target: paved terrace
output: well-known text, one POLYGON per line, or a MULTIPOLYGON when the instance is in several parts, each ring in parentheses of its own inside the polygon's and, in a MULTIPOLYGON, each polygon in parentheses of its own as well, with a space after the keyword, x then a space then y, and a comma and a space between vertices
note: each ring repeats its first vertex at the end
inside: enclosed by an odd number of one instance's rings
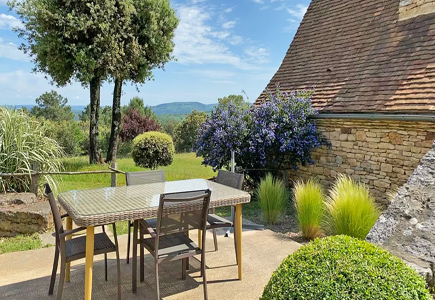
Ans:
MULTIPOLYGON (((298 249, 300 245, 288 238, 268 230, 262 231, 243 231, 243 281, 237 280, 237 269, 232 235, 226 239, 222 234, 218 235, 219 251, 215 252, 213 246, 212 234, 207 234, 207 253, 206 258, 208 290, 209 299, 258 299, 273 272, 284 258, 298 249)), ((30 251, 11 253, 0 255, 0 298, 4 300, 20 299, 54 299, 57 291, 57 280, 53 296, 47 296, 54 253, 54 247, 30 251)), ((200 264, 197 260, 190 259, 191 266, 186 280, 181 280, 181 261, 162 263, 160 271, 160 286, 162 297, 166 299, 203 299, 202 279, 199 275, 200 264)), ((155 291, 154 268, 152 258, 148 253, 145 258, 145 282, 139 283, 137 294, 132 294, 131 289, 131 263, 126 265, 126 247, 127 235, 118 236, 120 246, 122 281, 122 299, 156 299, 155 291)), ((94 261, 93 288, 93 299, 117 299, 116 266, 115 253, 110 253, 108 257, 108 282, 104 281, 104 255, 95 256, 94 261)), ((71 282, 64 285, 63 299, 84 299, 84 259, 72 263, 71 270, 71 282)), ((192 238, 196 241, 196 235, 192 233, 192 238)))

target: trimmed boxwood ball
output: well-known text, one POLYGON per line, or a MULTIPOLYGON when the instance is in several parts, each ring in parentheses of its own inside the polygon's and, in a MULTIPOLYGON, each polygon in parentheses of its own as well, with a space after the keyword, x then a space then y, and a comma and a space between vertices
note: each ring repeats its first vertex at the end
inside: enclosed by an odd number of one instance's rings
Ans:
POLYGON ((413 269, 406 265, 403 261, 378 247, 367 242, 343 235, 317 239, 303 247, 285 259, 274 273, 265 288, 261 299, 305 299, 309 300, 326 299, 335 299, 339 300, 352 299, 371 299, 375 300, 389 299, 393 300, 420 299, 432 299, 425 286, 425 280, 413 269))
POLYGON ((145 168, 156 169, 160 166, 167 166, 172 164, 175 150, 172 139, 169 135, 161 132, 155 132, 146 132, 139 135, 133 140, 133 145, 132 156, 134 161, 137 166, 140 166, 145 168))

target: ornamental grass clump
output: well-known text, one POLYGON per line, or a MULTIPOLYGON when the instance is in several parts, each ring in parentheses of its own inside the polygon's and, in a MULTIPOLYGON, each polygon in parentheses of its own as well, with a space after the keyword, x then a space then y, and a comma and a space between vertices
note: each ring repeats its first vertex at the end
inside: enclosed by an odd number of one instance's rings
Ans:
POLYGON ((407 265, 400 259, 380 248, 367 242, 341 235, 314 240, 285 259, 273 274, 262 295, 261 300, 284 299, 332 299, 349 300, 353 299, 376 300, 428 300, 432 298, 425 286, 425 280, 412 268, 407 265))
POLYGON ((296 182, 293 190, 294 200, 299 222, 299 226, 303 236, 309 240, 322 236, 322 229, 321 229, 324 210, 324 205, 325 197, 321 185, 313 179, 310 179, 306 182, 300 181, 296 182))
MULTIPOLYGON (((64 153, 60 145, 54 140, 46 136, 46 132, 47 128, 20 110, 12 110, 4 107, 0 107, 0 173, 25 173, 29 176, 11 177, 3 177, 0 181, 0 190, 19 192, 26 192, 30 191, 30 186, 32 167, 32 163, 38 164, 38 169, 47 172, 58 172, 62 170, 62 164, 60 160, 64 153)), ((47 175, 42 175, 43 181, 48 182, 54 187, 56 187, 56 182, 53 176, 47 175)))
POLYGON ((263 214, 264 221, 267 223, 276 223, 282 215, 284 215, 286 209, 286 205, 289 196, 284 183, 282 180, 273 177, 269 172, 260 182, 255 193, 260 204, 263 214))
POLYGON ((380 211, 368 189, 364 184, 355 182, 348 176, 344 175, 340 175, 337 179, 329 194, 328 200, 326 203, 326 210, 325 227, 329 234, 333 234, 337 235, 342 234, 361 239, 365 239, 370 230, 373 226, 380 215, 380 211))

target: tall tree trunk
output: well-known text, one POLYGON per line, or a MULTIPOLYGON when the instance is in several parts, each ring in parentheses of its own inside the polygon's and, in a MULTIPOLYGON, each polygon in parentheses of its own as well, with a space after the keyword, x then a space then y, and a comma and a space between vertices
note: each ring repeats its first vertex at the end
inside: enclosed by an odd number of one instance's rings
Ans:
POLYGON ((98 133, 99 135, 98 126, 99 115, 100 99, 100 93, 101 77, 96 76, 91 79, 90 84, 90 122, 89 137, 90 143, 89 156, 89 160, 90 164, 94 164, 99 162, 99 152, 98 133))
POLYGON ((118 143, 118 139, 121 128, 121 105, 122 83, 122 78, 116 78, 114 88, 113 94, 112 113, 111 133, 109 143, 107 155, 106 162, 112 161, 116 161, 116 156, 118 143))

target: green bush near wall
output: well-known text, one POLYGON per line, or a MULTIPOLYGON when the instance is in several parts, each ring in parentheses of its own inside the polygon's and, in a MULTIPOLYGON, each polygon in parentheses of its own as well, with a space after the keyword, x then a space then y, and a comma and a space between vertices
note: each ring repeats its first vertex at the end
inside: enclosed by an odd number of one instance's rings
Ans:
POLYGON ((265 288, 261 299, 265 300, 274 299, 336 299, 345 300, 349 299, 374 300, 412 300, 432 299, 428 291, 425 287, 425 280, 413 269, 406 265, 403 261, 378 247, 367 242, 343 235, 320 239, 316 239, 285 259, 274 273, 265 288))
POLYGON ((143 133, 134 138, 133 143, 132 157, 136 165, 140 166, 145 168, 156 169, 160 166, 167 166, 172 164, 175 151, 173 142, 171 137, 167 134, 160 132, 151 131, 143 133))

